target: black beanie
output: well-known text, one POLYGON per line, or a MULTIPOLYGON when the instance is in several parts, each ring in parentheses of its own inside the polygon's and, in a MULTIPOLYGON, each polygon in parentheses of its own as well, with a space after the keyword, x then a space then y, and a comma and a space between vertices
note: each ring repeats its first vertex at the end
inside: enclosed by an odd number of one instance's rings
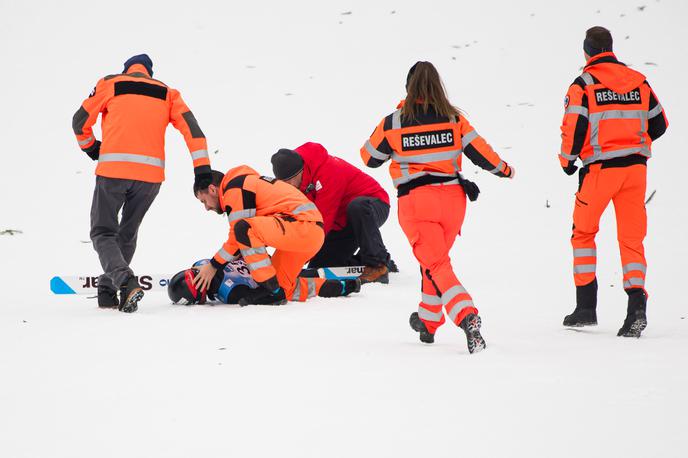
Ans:
POLYGON ((289 149, 282 148, 271 157, 271 161, 275 178, 283 180, 287 180, 298 174, 303 168, 303 158, 296 152, 289 149))
POLYGON ((140 64, 144 66, 147 70, 150 76, 153 77, 153 68, 152 70, 153 65, 152 61, 147 54, 141 54, 132 57, 127 60, 124 64, 124 68, 123 73, 126 73, 129 68, 130 67, 135 64, 140 64))

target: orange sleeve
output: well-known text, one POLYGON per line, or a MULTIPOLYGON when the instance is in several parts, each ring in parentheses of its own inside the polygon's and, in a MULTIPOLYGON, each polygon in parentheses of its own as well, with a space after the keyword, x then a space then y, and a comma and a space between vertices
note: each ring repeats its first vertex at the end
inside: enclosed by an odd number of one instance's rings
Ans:
POLYGON ((476 131, 462 115, 460 119, 462 148, 465 155, 475 164, 483 169, 500 177, 508 177, 512 176, 513 172, 511 168, 476 131))
POLYGON ((229 187, 223 192, 222 201, 225 206, 224 210, 228 217, 230 226, 227 240, 223 244, 210 261, 217 269, 237 258, 236 253, 240 250, 234 235, 234 227, 236 223, 240 219, 239 215, 243 214, 243 208, 242 189, 235 187, 229 187))
POLYGON ((72 127, 80 148, 84 151, 88 151, 95 145, 96 141, 92 127, 96 122, 106 103, 109 98, 108 90, 109 86, 104 79, 100 79, 87 99, 85 99, 80 107, 74 115, 72 121, 72 127))
POLYGON ((392 157, 393 151, 386 138, 385 131, 385 117, 378 125, 373 132, 369 140, 368 139, 360 150, 361 157, 365 165, 369 167, 375 168, 379 167, 392 157))
POLYGON ((170 119, 172 124, 183 136, 192 158, 194 169, 196 174, 210 172, 210 163, 207 148, 207 141, 195 117, 183 100, 179 92, 174 89, 170 89, 170 100, 171 104, 170 119))
POLYGON ((570 170, 575 171, 574 163, 585 146, 589 123, 588 118, 588 101, 584 89, 575 83, 570 86, 565 99, 565 111, 561 127, 561 150, 559 154, 560 165, 566 170, 570 170))

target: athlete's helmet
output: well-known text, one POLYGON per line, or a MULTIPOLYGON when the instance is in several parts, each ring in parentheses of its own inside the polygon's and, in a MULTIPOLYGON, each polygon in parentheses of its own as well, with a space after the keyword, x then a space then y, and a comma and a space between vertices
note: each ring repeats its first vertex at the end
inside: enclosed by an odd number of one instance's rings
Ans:
POLYGON ((206 301, 206 290, 199 291, 194 284, 193 281, 199 270, 195 268, 191 268, 177 273, 170 279, 168 286, 168 294, 173 303, 185 305, 200 304, 204 304, 206 301))

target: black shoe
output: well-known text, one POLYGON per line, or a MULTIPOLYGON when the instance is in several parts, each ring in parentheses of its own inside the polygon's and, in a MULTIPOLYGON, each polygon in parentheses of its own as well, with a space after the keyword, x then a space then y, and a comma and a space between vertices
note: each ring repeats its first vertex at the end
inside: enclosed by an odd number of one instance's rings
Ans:
POLYGON ((115 308, 119 306, 119 301, 117 296, 117 292, 108 288, 102 287, 99 286, 97 295, 98 301, 98 307, 103 308, 115 308))
POLYGON ((597 326, 596 309, 590 309, 576 308, 572 313, 564 318, 563 325, 569 327, 597 326))
POLYGON ((247 292, 247 293, 244 297, 240 298, 238 302, 240 306, 255 305, 282 305, 287 303, 286 295, 283 289, 280 286, 276 291, 271 292, 263 288, 254 289, 247 292))
POLYGON ((387 262, 386 264, 388 268, 389 272, 396 273, 400 272, 396 264, 393 259, 390 258, 387 262))
POLYGON ((132 313, 138 311, 138 302, 144 297, 144 293, 135 276, 131 276, 122 286, 120 290, 120 298, 119 311, 126 313, 132 313))
POLYGON ((361 280, 357 278, 356 279, 338 280, 326 280, 321 287, 318 293, 318 296, 327 298, 347 296, 352 293, 360 292, 361 286, 361 280))
POLYGON ((481 319, 478 315, 471 313, 464 318, 459 325, 464 331, 466 335, 468 349, 471 354, 479 352, 486 348, 486 344, 484 338, 480 335, 481 319))
POLYGON ((430 333, 425 325, 419 317, 417 312, 413 312, 410 316, 409 323, 412 329, 420 334, 419 337, 421 342, 425 343, 430 344, 434 343, 434 334, 430 333))
POLYGON ((631 337, 639 338, 642 332, 647 326, 647 320, 645 310, 636 310, 627 316, 622 326, 616 336, 631 337))

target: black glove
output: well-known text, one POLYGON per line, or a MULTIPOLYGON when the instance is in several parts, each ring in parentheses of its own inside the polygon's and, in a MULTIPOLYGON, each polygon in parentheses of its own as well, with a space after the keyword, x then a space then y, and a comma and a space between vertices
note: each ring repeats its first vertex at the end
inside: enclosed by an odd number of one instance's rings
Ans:
POLYGON ((83 151, 94 161, 98 160, 99 156, 100 149, 101 143, 100 141, 96 140, 93 145, 92 145, 88 148, 81 150, 83 151))
POLYGON ((477 200, 480 190, 476 183, 466 179, 459 173, 458 177, 460 185, 464 188, 464 191, 471 202, 477 200))
POLYGON ((570 176, 574 174, 578 169, 578 167, 572 162, 570 162, 568 166, 564 168, 563 169, 566 174, 570 176))

